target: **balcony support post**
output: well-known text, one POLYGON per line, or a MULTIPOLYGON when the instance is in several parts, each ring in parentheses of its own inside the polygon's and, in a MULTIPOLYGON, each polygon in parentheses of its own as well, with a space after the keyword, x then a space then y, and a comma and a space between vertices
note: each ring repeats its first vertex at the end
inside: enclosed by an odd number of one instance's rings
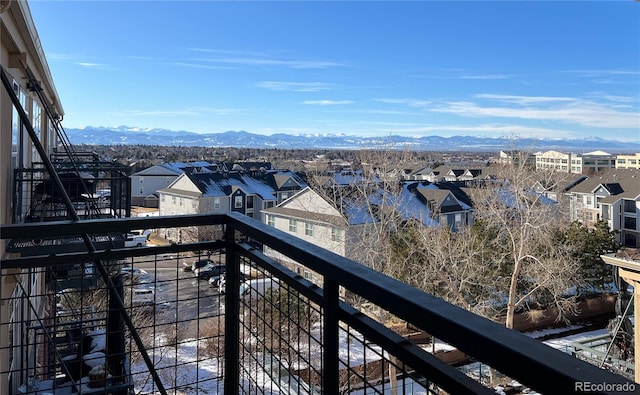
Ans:
POLYGON ((240 285, 239 276, 240 256, 236 248, 235 241, 235 229, 227 224, 225 231, 225 238, 226 250, 225 263, 226 267, 225 276, 226 283, 225 302, 225 314, 224 371, 224 395, 237 395, 240 387, 239 372, 240 357, 239 354, 239 344, 240 340, 239 329, 240 311, 239 307, 240 303, 240 285))
POLYGON ((324 286, 324 297, 325 301, 324 324, 323 359, 322 378, 322 392, 328 394, 335 394, 339 393, 339 295, 339 285, 337 282, 330 280, 325 277, 324 286))

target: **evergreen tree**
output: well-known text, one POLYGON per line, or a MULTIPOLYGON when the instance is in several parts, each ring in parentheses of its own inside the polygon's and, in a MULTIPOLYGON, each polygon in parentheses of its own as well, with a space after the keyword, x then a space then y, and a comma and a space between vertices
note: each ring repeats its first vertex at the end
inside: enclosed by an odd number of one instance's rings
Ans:
POLYGON ((616 232, 609 229, 609 227, 606 221, 600 220, 591 227, 588 227, 577 221, 573 222, 568 229, 565 235, 565 242, 573 247, 574 251, 574 255, 580 262, 580 274, 590 289, 600 292, 605 291, 612 291, 611 286, 613 282, 611 266, 604 263, 600 256, 606 254, 617 251, 620 245, 616 240, 616 232))

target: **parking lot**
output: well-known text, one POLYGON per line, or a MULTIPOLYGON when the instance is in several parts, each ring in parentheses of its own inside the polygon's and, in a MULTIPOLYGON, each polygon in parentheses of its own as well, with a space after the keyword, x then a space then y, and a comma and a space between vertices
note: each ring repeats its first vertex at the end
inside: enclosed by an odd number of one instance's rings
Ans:
POLYGON ((156 313, 155 319, 160 323, 181 322, 180 327, 183 336, 189 337, 189 333, 197 334, 197 319, 210 318, 220 315, 220 297, 217 288, 212 286, 205 280, 200 280, 190 271, 185 271, 183 262, 189 265, 200 258, 177 258, 173 256, 165 256, 156 260, 140 259, 136 260, 134 267, 147 271, 155 287, 156 313))

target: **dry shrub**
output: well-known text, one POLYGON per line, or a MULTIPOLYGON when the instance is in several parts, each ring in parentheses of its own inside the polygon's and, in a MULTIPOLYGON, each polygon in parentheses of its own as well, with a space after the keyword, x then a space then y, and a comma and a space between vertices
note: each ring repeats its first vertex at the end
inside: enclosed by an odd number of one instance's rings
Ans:
POLYGON ((206 320, 205 322, 201 324, 201 331, 203 340, 202 342, 201 349, 208 357, 223 357, 224 355, 225 335, 224 337, 225 325, 224 316, 217 316, 206 320))

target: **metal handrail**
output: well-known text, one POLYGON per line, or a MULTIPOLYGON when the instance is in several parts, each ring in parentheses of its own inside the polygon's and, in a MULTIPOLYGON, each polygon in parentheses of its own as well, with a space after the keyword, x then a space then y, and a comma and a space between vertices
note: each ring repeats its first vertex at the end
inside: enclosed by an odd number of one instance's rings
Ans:
MULTIPOLYGON (((237 257, 248 256, 265 265, 267 260, 260 252, 235 241, 233 235, 238 232, 281 253, 298 262, 302 262, 313 271, 324 277, 325 287, 320 289, 309 286, 306 295, 324 304, 325 314, 338 314, 332 321, 347 321, 362 330, 375 332, 362 334, 393 346, 397 351, 408 345, 390 338, 373 322, 339 301, 337 292, 327 292, 328 288, 336 290, 339 286, 359 295, 407 322, 454 346, 464 353, 533 389, 545 393, 575 393, 580 387, 576 384, 583 382, 629 385, 628 379, 605 370, 547 346, 539 341, 474 314, 355 262, 241 214, 231 213, 220 215, 187 215, 183 216, 132 218, 109 220, 67 221, 37 224, 8 225, 0 227, 0 239, 89 233, 93 230, 108 231, 123 231, 127 229, 180 227, 202 225, 226 225, 227 268, 237 267, 237 257)), ((410 366, 419 374, 429 377, 438 369, 429 358, 415 349, 407 348, 407 355, 414 354, 410 366)), ((89 255, 94 257, 112 254, 149 254, 154 252, 193 248, 197 244, 110 251, 97 251, 89 255)), ((462 380, 452 372, 441 371, 438 383, 445 389, 462 380)), ((227 314, 238 313, 234 306, 239 296, 232 293, 240 287, 227 286, 227 314)), ((284 276, 278 273, 278 278, 301 287, 299 276, 284 276)), ((230 340, 237 329, 235 320, 225 320, 229 325, 227 335, 230 340)), ((461 388, 453 388, 454 393, 477 391, 464 383, 461 388)), ((225 384, 225 393, 234 393, 238 387, 225 384)), ((229 362, 238 363, 237 354, 228 359, 226 368, 231 369, 229 362)), ((337 350, 329 349, 324 354, 333 359, 337 350)), ((234 376, 225 375, 226 384, 233 383, 234 376)), ((227 273, 229 284, 233 284, 233 271, 227 273)), ((17 265, 16 260, 7 260, 4 264, 17 265)), ((329 387, 322 388, 330 394, 332 383, 328 381, 329 387)), ((224 352, 233 352, 233 347, 227 347, 224 352)), ((335 347, 335 343, 328 341, 329 347, 335 347)), ((324 375, 333 374, 325 369, 324 375)))

